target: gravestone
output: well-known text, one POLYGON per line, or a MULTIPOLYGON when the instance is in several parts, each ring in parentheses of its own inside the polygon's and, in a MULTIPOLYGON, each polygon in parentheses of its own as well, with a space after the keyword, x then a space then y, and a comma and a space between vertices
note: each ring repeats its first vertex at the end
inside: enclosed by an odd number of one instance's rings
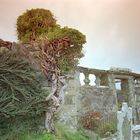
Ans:
POLYGON ((118 140, 132 140, 133 136, 132 135, 132 108, 128 107, 127 103, 123 103, 122 106, 122 107, 121 111, 118 111, 117 113, 118 125, 117 123, 118 135, 118 140))

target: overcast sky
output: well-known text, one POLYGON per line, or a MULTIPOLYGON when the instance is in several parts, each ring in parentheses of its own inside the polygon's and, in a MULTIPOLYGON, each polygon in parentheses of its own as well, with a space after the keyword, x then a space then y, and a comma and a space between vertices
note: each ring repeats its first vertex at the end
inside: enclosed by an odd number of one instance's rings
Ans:
POLYGON ((114 67, 120 67, 129 68, 136 72, 140 72, 140 0, 0 0, 0 38, 11 41, 17 41, 16 34, 16 18, 28 9, 35 8, 45 8, 51 10, 55 16, 59 24, 63 26, 67 26, 78 29, 84 34, 85 34, 87 38, 87 42, 84 47, 85 57, 80 61, 80 65, 87 67, 103 69, 108 69, 113 66, 114 67))

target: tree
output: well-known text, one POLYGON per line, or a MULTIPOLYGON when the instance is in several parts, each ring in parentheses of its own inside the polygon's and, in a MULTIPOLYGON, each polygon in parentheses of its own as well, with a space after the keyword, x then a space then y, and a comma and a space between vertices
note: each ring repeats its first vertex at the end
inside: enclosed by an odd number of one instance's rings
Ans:
POLYGON ((56 26, 56 21, 53 15, 50 11, 45 9, 41 9, 37 8, 38 9, 34 9, 28 10, 20 16, 18 17, 17 22, 17 29, 18 39, 23 42, 26 43, 31 41, 35 41, 40 35, 45 34, 50 30, 54 29, 52 28, 56 26))
MULTIPOLYGON (((58 54, 57 52, 54 53, 58 55, 55 55, 55 57, 56 61, 58 66, 61 71, 61 73, 65 73, 72 69, 72 68, 78 64, 80 58, 84 56, 83 51, 82 53, 83 44, 87 43, 86 42, 86 38, 85 35, 84 35, 79 31, 78 30, 67 27, 63 27, 65 28, 56 28, 52 31, 54 32, 48 32, 47 37, 50 43, 51 42, 55 40, 61 39, 65 37, 67 37, 69 40, 69 46, 65 47, 65 48, 62 52, 58 54)), ((60 46, 61 48, 61 43, 60 46)), ((64 47, 63 45, 62 47, 64 47)))
POLYGON ((86 37, 79 31, 78 30, 66 27, 61 28, 61 26, 57 24, 56 25, 56 21, 53 16, 53 15, 49 10, 39 9, 32 9, 27 11, 17 19, 17 27, 18 39, 23 43, 31 43, 33 47, 38 48, 39 52, 37 54, 37 58, 39 58, 40 65, 47 78, 47 80, 51 82, 51 89, 52 89, 48 97, 46 97, 46 101, 50 100, 51 99, 53 100, 53 104, 49 108, 47 112, 46 113, 46 128, 50 131, 54 131, 53 118, 53 114, 56 113, 63 104, 64 89, 66 89, 67 82, 68 76, 66 76, 67 73, 77 65, 79 60, 83 55, 82 51, 83 45, 86 41, 86 37))
MULTIPOLYGON (((86 42, 86 37, 79 31, 75 29, 69 28, 67 27, 61 28, 60 25, 56 24, 56 20, 53 15, 49 10, 43 9, 30 9, 32 10, 28 10, 20 16, 18 17, 17 22, 17 32, 19 41, 24 42, 22 43, 27 43, 40 40, 41 37, 41 39, 43 38, 49 42, 51 43, 52 42, 58 43, 57 40, 66 37, 69 39, 70 44, 68 48, 62 51, 65 51, 61 54, 57 54, 59 53, 55 52, 55 58, 58 66, 61 71, 61 73, 64 73, 70 70, 76 65, 77 65, 80 58, 84 56, 82 52, 83 44, 87 43, 86 42)), ((59 45, 61 46, 59 47, 65 47, 63 46, 59 45)))

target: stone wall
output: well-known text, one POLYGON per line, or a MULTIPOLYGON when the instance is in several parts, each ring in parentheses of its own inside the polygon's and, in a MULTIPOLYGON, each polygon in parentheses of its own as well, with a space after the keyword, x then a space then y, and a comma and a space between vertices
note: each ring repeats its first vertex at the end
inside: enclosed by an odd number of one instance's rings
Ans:
POLYGON ((134 118, 136 118, 134 123, 136 124, 140 124, 140 86, 135 86, 135 92, 136 104, 134 110, 133 108, 134 112, 134 113, 136 117, 134 118))
POLYGON ((116 99, 114 95, 113 94, 113 90, 108 87, 85 86, 81 86, 80 89, 80 91, 77 97, 77 102, 78 100, 77 105, 77 115, 81 116, 85 114, 87 112, 93 111, 94 112, 100 112, 102 115, 103 116, 110 114, 112 114, 112 112, 116 112, 117 108, 116 107, 116 99))
MULTIPOLYGON (((140 94, 140 88, 137 86, 140 85, 140 74, 134 73, 128 69, 118 69, 120 68, 115 69, 115 68, 108 70, 104 70, 92 69, 80 67, 78 67, 73 75, 73 79, 70 80, 68 86, 67 90, 65 94, 65 101, 64 106, 59 114, 60 118, 60 121, 72 128, 77 128, 78 124, 79 117, 83 116, 88 112, 98 112, 104 117, 105 117, 110 114, 117 112, 119 106, 118 103, 121 103, 125 101, 118 98, 118 94, 122 94, 122 93, 127 97, 126 102, 127 101, 129 106, 133 107, 136 106, 136 96, 138 100, 140 97, 139 92, 140 94), (94 86, 90 86, 90 82, 89 75, 94 75, 95 77, 95 84, 94 86), (80 73, 83 73, 85 77, 83 87, 80 83, 80 73), (119 81, 121 86, 120 92, 116 87, 116 81, 117 83, 119 79, 119 81)), ((140 112, 137 113, 140 114, 140 112)))

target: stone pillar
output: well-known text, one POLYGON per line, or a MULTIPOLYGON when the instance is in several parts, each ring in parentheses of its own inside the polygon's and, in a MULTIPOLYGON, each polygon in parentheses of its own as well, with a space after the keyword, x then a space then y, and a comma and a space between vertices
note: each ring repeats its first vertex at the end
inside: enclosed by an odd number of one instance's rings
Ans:
POLYGON ((109 86, 110 88, 116 91, 115 88, 115 82, 113 74, 108 74, 108 78, 109 86))
POLYGON ((128 94, 129 106, 135 106, 135 89, 134 80, 132 76, 128 78, 128 92, 129 90, 128 94))
POLYGON ((118 110, 118 106, 117 93, 115 85, 115 82, 113 74, 108 74, 108 76, 109 88, 112 89, 113 93, 112 91, 114 98, 114 104, 116 105, 116 109, 115 107, 116 113, 118 110))
POLYGON ((67 91, 66 89, 65 98, 64 105, 60 113, 59 114, 59 122, 63 123, 65 125, 72 130, 76 130, 77 126, 77 104, 76 97, 79 92, 80 85, 80 81, 79 76, 80 76, 80 72, 76 71, 74 75, 73 73, 74 77, 74 78, 69 81, 67 91))
POLYGON ((100 85, 101 80, 100 79, 100 75, 99 74, 95 74, 96 80, 95 78, 95 83, 98 88, 100 85))
POLYGON ((106 72, 105 74, 101 74, 100 77, 101 82, 100 83, 101 86, 109 86, 108 75, 106 72))
POLYGON ((85 78, 84 81, 85 85, 89 85, 90 81, 89 78, 89 74, 88 73, 84 73, 85 78))

